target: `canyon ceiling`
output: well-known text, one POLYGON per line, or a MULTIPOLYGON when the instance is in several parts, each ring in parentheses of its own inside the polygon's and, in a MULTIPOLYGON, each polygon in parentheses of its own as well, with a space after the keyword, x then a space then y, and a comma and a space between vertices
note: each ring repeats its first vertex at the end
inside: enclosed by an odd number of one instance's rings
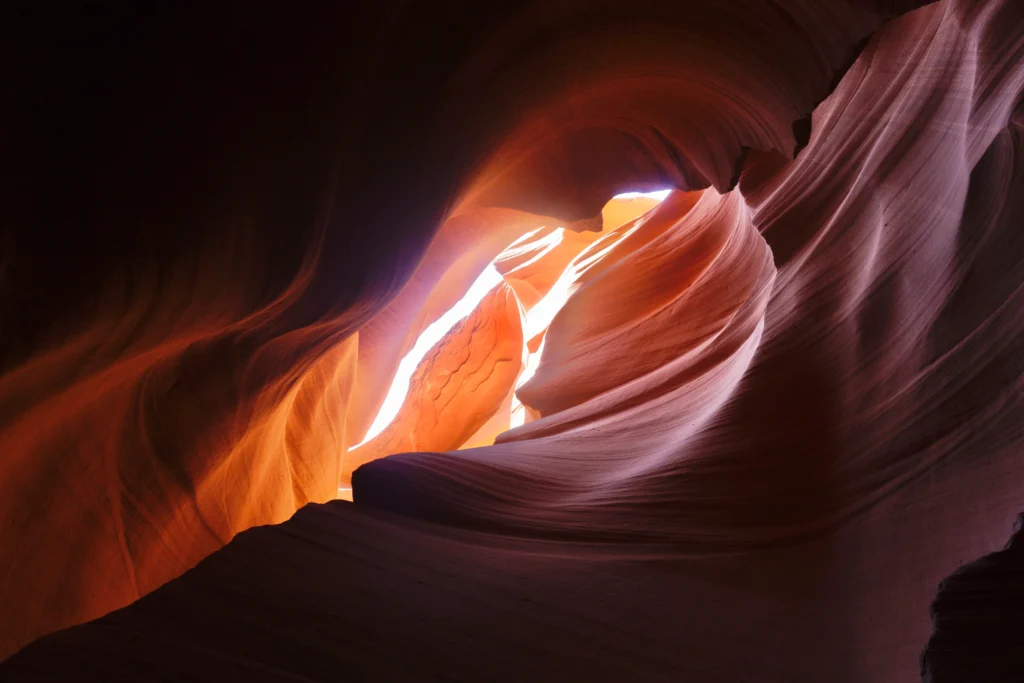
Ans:
POLYGON ((103 3, 13 10, 4 51, 0 269, 0 680, 397 681, 991 682, 1024 680, 1024 339, 1024 3, 1019 0, 494 0, 343 2, 103 3))

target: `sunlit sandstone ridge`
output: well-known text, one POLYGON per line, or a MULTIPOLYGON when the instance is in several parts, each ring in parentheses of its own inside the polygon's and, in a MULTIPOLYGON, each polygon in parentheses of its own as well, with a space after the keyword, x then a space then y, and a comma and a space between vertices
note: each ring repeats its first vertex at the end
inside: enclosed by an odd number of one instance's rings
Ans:
POLYGON ((1023 170, 1024 6, 1013 0, 917 2, 786 0, 395 4, 360 6, 154 8, 128 16, 112 5, 64 15, 28 8, 15 20, 3 161, 0 308, 0 658, 2 680, 645 680, 900 683, 927 675, 936 683, 959 671, 985 672, 987 682, 1020 680, 989 604, 1013 605, 1016 545, 1000 555, 1024 506, 1021 378, 1024 374, 1023 170), (411 392, 373 440, 438 439, 438 445, 351 462, 385 402, 404 357, 491 265, 500 278, 408 374, 411 392), (618 192, 676 188, 654 210, 613 220, 601 208, 618 192), (450 419, 402 421, 462 403, 469 383, 487 389, 450 419), (962 638, 973 631, 990 646, 980 669, 962 638), (979 599, 976 580, 1006 600, 979 599), (335 500, 350 472, 352 502, 335 500))

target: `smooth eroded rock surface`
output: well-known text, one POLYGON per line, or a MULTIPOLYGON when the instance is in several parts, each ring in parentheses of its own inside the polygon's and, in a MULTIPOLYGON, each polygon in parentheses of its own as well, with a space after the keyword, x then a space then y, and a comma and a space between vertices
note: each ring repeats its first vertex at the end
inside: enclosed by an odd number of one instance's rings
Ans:
MULTIPOLYGON (((29 8, 16 14, 5 102, 13 133, 4 138, 0 262, 0 675, 5 680, 646 680, 894 683, 919 679, 939 583, 966 565, 939 593, 928 675, 970 666, 971 646, 956 646, 959 622, 942 611, 970 577, 1013 596, 1013 577, 979 578, 1024 506, 1021 378, 1024 374, 1024 109, 1024 6, 1015 0, 575 2, 305 4, 285 11, 245 4, 130 12, 111 6, 60 15, 29 8), (434 396, 386 437, 398 452, 353 470, 353 503, 334 501, 350 449, 367 431, 405 354, 424 330, 517 238, 551 226, 583 234, 545 267, 525 268, 466 318, 417 375, 415 396, 434 396), (610 220, 601 209, 616 192, 677 188, 651 212, 610 220), (453 450, 487 434, 490 417, 520 401, 533 412, 487 447, 453 450), (484 407, 467 387, 487 387, 484 407), (458 406, 458 421, 434 411, 458 406)), ((979 632, 1005 617, 971 600, 979 632)))

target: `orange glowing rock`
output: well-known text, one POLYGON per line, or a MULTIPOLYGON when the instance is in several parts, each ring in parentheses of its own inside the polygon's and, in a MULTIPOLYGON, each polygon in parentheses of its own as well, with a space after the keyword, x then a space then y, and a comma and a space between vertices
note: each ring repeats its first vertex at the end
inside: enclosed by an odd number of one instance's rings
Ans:
MULTIPOLYGON (((540 359, 539 349, 551 317, 565 301, 568 291, 550 292, 556 282, 565 282, 565 269, 578 254, 613 231, 574 230, 542 225, 521 235, 495 257, 490 268, 492 278, 502 277, 514 293, 523 311, 530 334, 523 352, 524 371, 516 382, 516 388, 532 376, 540 359), (532 308, 543 302, 541 309, 531 314, 532 308)), ((426 282, 418 280, 431 271, 429 265, 422 266, 399 298, 410 303, 418 299, 424 302, 407 334, 420 334, 410 346, 411 335, 401 347, 395 345, 396 338, 381 347, 406 350, 394 376, 393 383, 365 438, 383 455, 408 449, 426 449, 430 441, 414 444, 407 439, 395 444, 376 438, 386 422, 394 420, 399 409, 408 417, 409 408, 401 404, 419 403, 425 406, 432 399, 422 393, 430 388, 422 382, 414 386, 405 379, 421 361, 426 350, 424 342, 431 345, 430 330, 452 314, 453 310, 443 313, 437 307, 442 304, 449 304, 479 261, 480 255, 493 248, 494 240, 492 236, 480 247, 465 254, 437 279, 433 290, 423 298, 422 291, 426 282)), ((492 444, 497 435, 540 414, 524 406, 511 390, 494 414, 460 447, 469 448, 492 444)), ((503 218, 504 222, 494 233, 501 236, 539 219, 523 213, 486 211, 448 221, 432 244, 430 254, 444 254, 442 247, 460 233, 484 221, 503 218)), ((643 195, 609 200, 602 214, 605 227, 618 224, 609 221, 630 221, 658 204, 661 199, 643 195)), ((474 308, 483 305, 472 292, 488 278, 486 270, 454 306, 460 307, 467 303, 474 308)), ((385 313, 372 319, 362 334, 364 340, 381 328, 376 321, 393 326, 397 319, 385 313)), ((589 261, 595 262, 608 252, 605 248, 589 261)), ((365 455, 368 451, 361 444, 353 450, 365 455)), ((373 354, 378 358, 384 358, 379 347, 373 354)), ((391 306, 396 312, 408 304, 391 306)))
POLYGON ((494 266, 513 287, 527 311, 547 294, 571 260, 581 251, 600 237, 601 233, 592 231, 582 232, 573 232, 561 227, 555 228, 545 227, 525 236, 505 249, 494 261, 494 266))
POLYGON ((425 356, 410 379, 406 397, 397 415, 386 428, 375 437, 344 455, 342 482, 348 481, 354 468, 377 458, 402 451, 439 451, 457 449, 488 422, 506 399, 521 368, 523 341, 519 303, 508 284, 499 284, 488 293, 471 313, 456 324, 425 356))
POLYGON ((664 198, 655 197, 649 194, 638 193, 632 196, 624 195, 612 198, 603 208, 601 214, 605 232, 615 229, 630 222, 652 210, 659 205, 664 198))
POLYGON ((346 419, 349 432, 355 436, 352 443, 358 443, 369 431, 385 400, 401 360, 410 352, 425 329, 459 301, 486 266, 513 241, 530 232, 558 223, 557 219, 510 209, 494 208, 472 208, 449 217, 440 227, 413 273, 394 298, 373 315, 359 331, 360 347, 352 404, 346 419))

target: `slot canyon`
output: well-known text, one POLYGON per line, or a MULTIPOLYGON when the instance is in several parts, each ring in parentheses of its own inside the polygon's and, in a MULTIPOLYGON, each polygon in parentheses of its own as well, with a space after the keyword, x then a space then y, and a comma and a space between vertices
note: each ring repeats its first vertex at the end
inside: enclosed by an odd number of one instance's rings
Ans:
POLYGON ((1020 683, 1024 678, 1024 8, 1023 0, 466 0, 284 3, 225 0, 211 3, 23 3, 5 21, 0 252, 0 681, 683 681, 697 683, 1020 683))

